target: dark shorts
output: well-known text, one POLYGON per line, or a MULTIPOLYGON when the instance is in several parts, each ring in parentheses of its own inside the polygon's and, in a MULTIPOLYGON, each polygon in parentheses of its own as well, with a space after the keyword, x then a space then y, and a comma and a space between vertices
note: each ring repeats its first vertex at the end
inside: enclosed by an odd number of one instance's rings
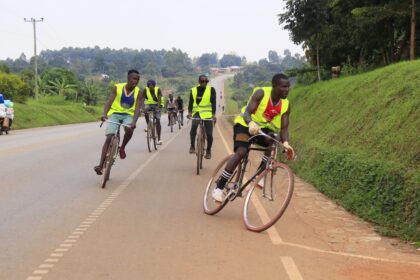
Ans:
MULTIPOLYGON (((233 128, 234 132, 233 134, 234 146, 234 150, 235 152, 238 147, 243 147, 247 149, 248 150, 251 144, 255 144, 263 147, 267 147, 269 146, 269 142, 266 138, 262 136, 253 138, 250 143, 249 141, 248 141, 251 136, 249 132, 249 128, 243 126, 239 124, 235 124, 233 128)), ((266 128, 261 129, 264 133, 268 133, 272 132, 272 131, 266 128)))

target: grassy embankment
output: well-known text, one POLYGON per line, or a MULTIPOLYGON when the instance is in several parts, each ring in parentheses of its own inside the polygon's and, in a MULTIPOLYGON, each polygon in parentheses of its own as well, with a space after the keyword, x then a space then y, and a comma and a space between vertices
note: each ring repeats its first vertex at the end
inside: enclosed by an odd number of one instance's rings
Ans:
POLYGON ((18 129, 39 127, 56 125, 97 121, 102 113, 104 107, 100 106, 84 106, 80 103, 76 103, 68 101, 64 101, 61 97, 54 96, 56 97, 44 97, 37 101, 33 100, 29 100, 24 104, 15 103, 14 110, 15 108, 15 117, 13 125, 13 129, 18 129))
POLYGON ((289 129, 291 144, 295 146, 299 159, 291 165, 295 172, 350 211, 369 221, 375 223, 382 234, 395 236, 416 242, 420 247, 420 60, 412 63, 401 63, 376 70, 368 73, 322 82, 309 86, 292 88, 289 99, 292 107, 291 121, 289 129))

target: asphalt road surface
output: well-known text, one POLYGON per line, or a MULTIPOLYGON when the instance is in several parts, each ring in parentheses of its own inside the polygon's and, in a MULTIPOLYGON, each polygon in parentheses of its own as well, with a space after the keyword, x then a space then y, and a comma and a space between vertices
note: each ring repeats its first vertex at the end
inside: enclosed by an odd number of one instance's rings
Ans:
MULTIPOLYGON (((0 279, 8 280, 21 279, 35 280, 60 279, 291 279, 420 279, 420 254, 411 246, 376 234, 371 225, 348 213, 315 190, 312 186, 297 178, 292 202, 285 214, 275 226, 263 233, 252 233, 244 228, 241 217, 243 199, 237 199, 216 216, 206 216, 202 209, 202 199, 207 179, 218 162, 232 150, 232 127, 220 117, 214 131, 213 159, 204 161, 204 167, 199 176, 195 174, 195 155, 188 154, 190 123, 170 134, 167 117, 162 115, 163 145, 156 151, 149 153, 146 146, 144 118, 141 118, 132 140, 127 147, 127 159, 118 159, 111 172, 111 178, 104 190, 100 188, 102 178, 94 173, 93 166, 97 164, 105 130, 96 123, 70 125, 14 131, 0 139, 0 279)), ((219 96, 222 92, 223 76, 211 81, 219 96)))

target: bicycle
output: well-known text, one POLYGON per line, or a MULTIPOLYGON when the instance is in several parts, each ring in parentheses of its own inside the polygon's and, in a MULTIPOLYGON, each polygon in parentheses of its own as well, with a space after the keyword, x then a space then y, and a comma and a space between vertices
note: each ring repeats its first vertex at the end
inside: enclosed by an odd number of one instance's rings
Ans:
POLYGON ((157 149, 157 127, 156 129, 157 123, 156 125, 157 121, 154 112, 149 110, 150 111, 146 111, 145 114, 148 114, 148 119, 149 121, 147 125, 146 137, 148 149, 150 153, 152 150, 152 143, 153 141, 153 146, 156 151, 157 149))
POLYGON ((179 110, 177 116, 177 120, 179 129, 181 129, 182 124, 183 126, 182 112, 183 111, 179 110))
MULTIPOLYGON (((119 152, 120 144, 119 146, 120 140, 120 127, 122 126, 130 128, 132 128, 128 125, 127 125, 117 122, 115 122, 108 120, 105 122, 112 123, 118 125, 118 127, 116 133, 112 136, 111 140, 107 149, 106 155, 104 163, 103 168, 105 171, 103 174, 103 179, 102 188, 105 188, 106 183, 109 179, 111 169, 114 164, 119 152)), ((100 126, 101 128, 104 122, 102 122, 100 126)))
POLYGON ((175 116, 176 112, 174 111, 168 111, 169 117, 169 125, 170 123, 171 134, 173 131, 173 126, 175 125, 176 121, 175 116))
POLYGON ((266 230, 277 222, 284 213, 291 200, 294 188, 294 175, 290 168, 284 163, 276 161, 277 152, 282 143, 276 139, 277 135, 271 136, 260 131, 258 135, 251 137, 250 141, 256 137, 261 136, 274 140, 268 148, 263 148, 251 147, 246 155, 235 170, 224 188, 225 198, 221 204, 212 198, 212 191, 217 185, 217 181, 224 170, 225 163, 234 155, 229 155, 219 163, 209 180, 205 191, 203 208, 205 213, 209 215, 213 215, 219 212, 226 206, 228 202, 242 196, 244 190, 248 190, 243 207, 243 221, 247 229, 254 232, 260 232, 266 230), (251 150, 258 151, 265 151, 270 150, 271 154, 269 159, 263 168, 259 168, 252 177, 243 184, 245 177, 246 169, 249 161, 248 157, 251 150))
POLYGON ((209 121, 214 122, 213 119, 192 118, 189 119, 192 120, 198 120, 199 124, 197 128, 196 141, 196 146, 195 144, 196 151, 197 161, 196 170, 198 176, 201 168, 203 168, 203 159, 205 152, 206 133, 204 125, 204 121, 209 121))

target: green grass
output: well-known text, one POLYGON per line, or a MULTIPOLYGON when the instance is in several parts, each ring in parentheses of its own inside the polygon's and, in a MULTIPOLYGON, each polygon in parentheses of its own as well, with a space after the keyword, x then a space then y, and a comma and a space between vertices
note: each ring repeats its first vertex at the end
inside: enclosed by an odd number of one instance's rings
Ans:
POLYGON ((378 229, 381 233, 415 241, 420 239, 420 61, 397 64, 367 73, 318 83, 311 86, 293 88, 290 94, 292 110, 289 130, 291 141, 296 147, 300 160, 293 164, 293 168, 299 175, 313 183, 316 187, 352 212, 378 225, 378 229))
POLYGON ((83 104, 63 100, 63 98, 55 96, 56 97, 45 97, 37 101, 33 100, 28 100, 26 104, 15 103, 14 109, 15 111, 15 116, 13 126, 14 129, 18 129, 39 127, 56 125, 87 122, 97 121, 102 113, 102 106, 83 106, 83 104))

